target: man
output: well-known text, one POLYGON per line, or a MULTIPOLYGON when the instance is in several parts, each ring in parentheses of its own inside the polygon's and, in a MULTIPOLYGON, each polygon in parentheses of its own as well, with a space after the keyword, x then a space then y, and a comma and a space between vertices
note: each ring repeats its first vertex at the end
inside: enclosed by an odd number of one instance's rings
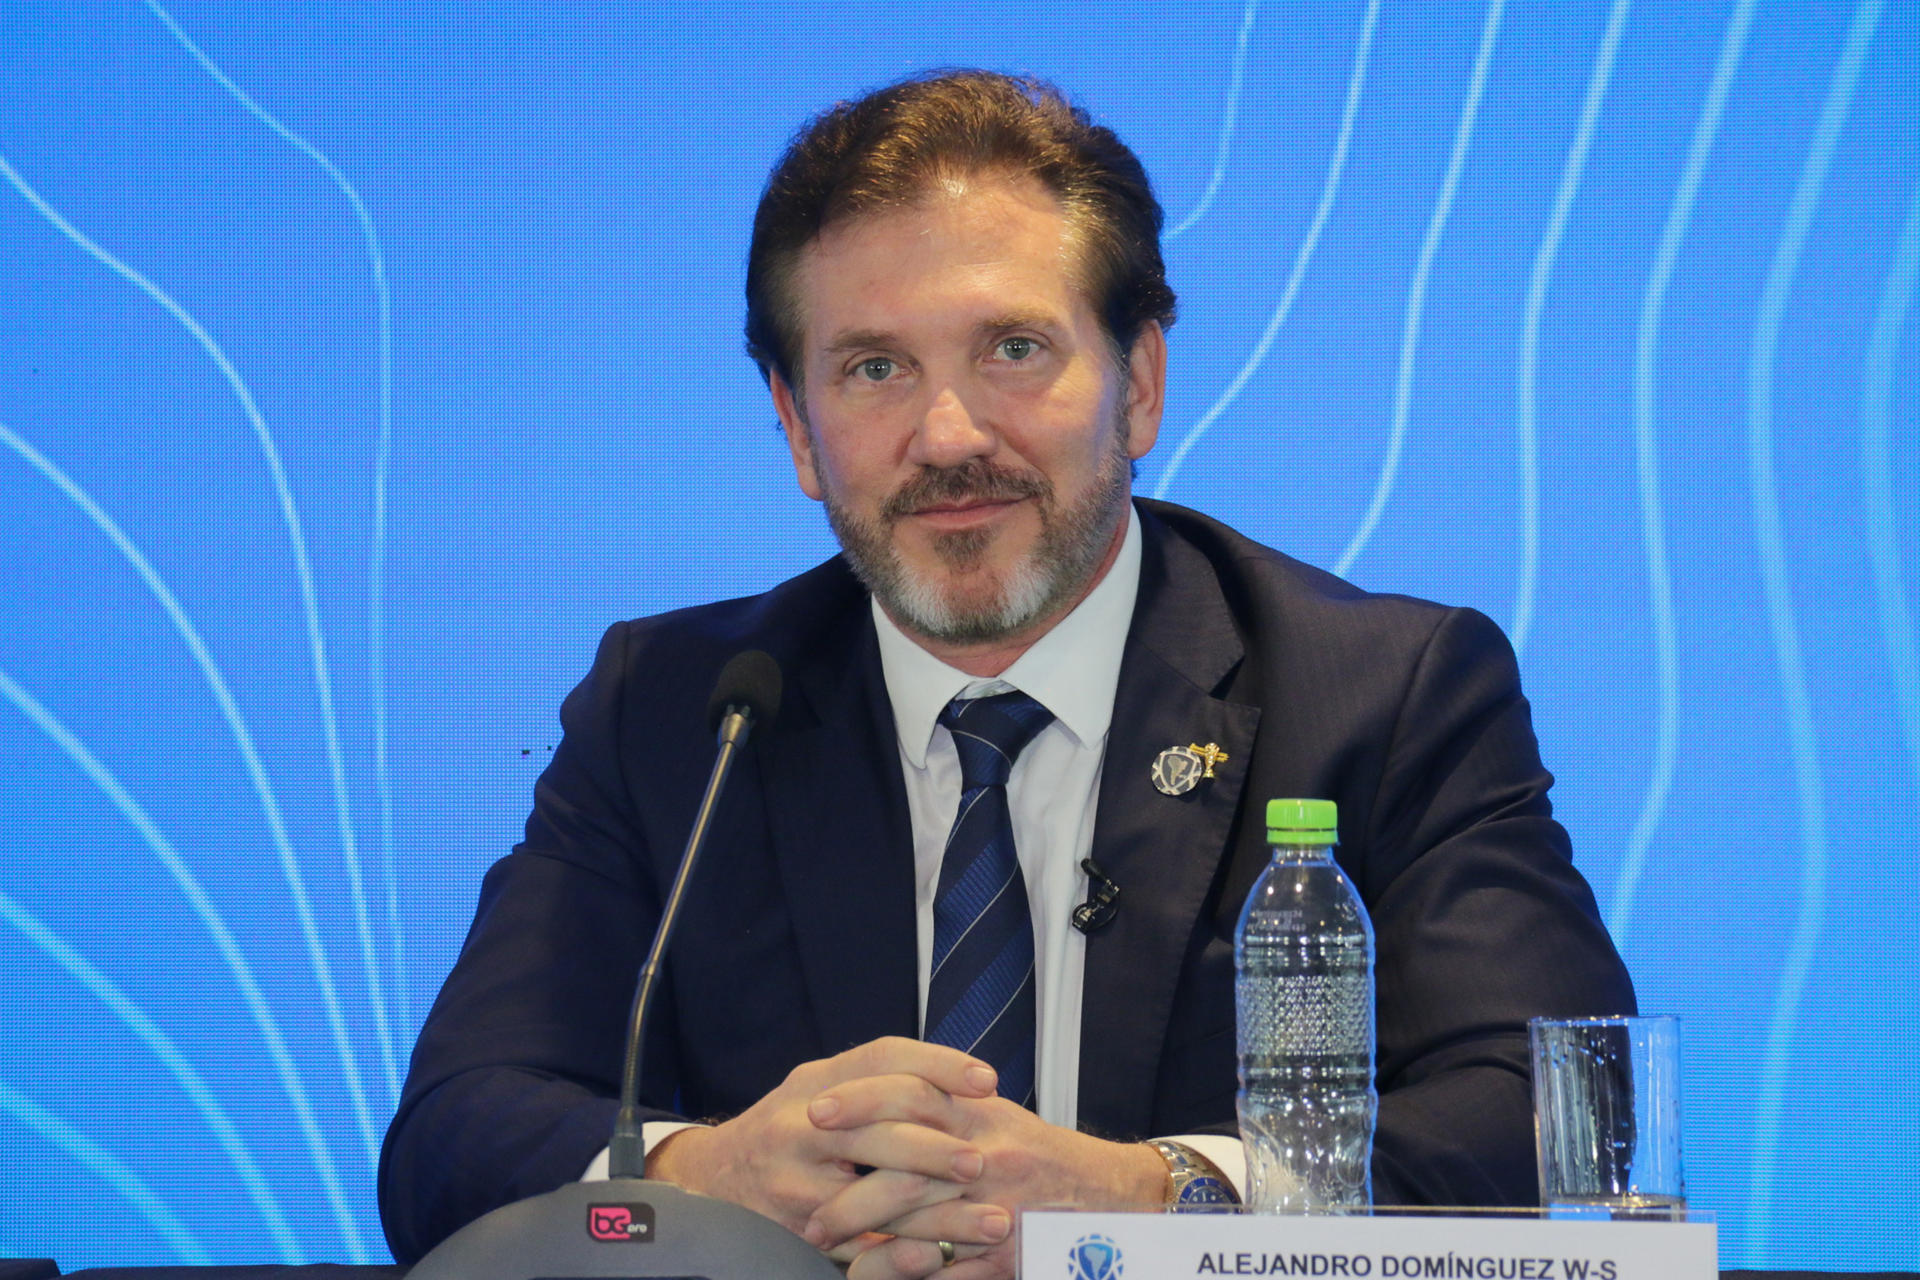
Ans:
POLYGON ((1266 860, 1262 808, 1273 795, 1336 799, 1344 864, 1370 909, 1378 938, 1379 1123, 1373 1174, 1377 1199, 1490 1204, 1533 1196, 1525 1018, 1631 1010, 1632 991, 1556 824, 1510 650, 1479 614, 1361 592, 1182 508, 1129 500, 1131 466, 1156 440, 1174 303, 1159 257, 1160 210, 1133 154, 1042 85, 964 72, 903 83, 825 113, 797 138, 767 184, 749 258, 747 327, 806 494, 823 503, 844 555, 763 595, 615 626, 562 714, 566 738, 540 783, 525 842, 489 873, 471 936, 422 1034, 382 1162, 382 1209, 396 1257, 410 1258, 483 1210, 581 1176, 607 1141, 627 1000, 712 755, 702 704, 719 666, 746 647, 772 652, 788 681, 781 720, 747 749, 688 900, 645 1054, 648 1173, 767 1213, 867 1277, 1010 1275, 1011 1210, 1025 1203, 1161 1206, 1196 1174, 1237 1172, 1231 937, 1240 902, 1266 860), (1087 856, 1124 894, 1109 924, 1082 934, 1067 921, 1088 890, 1087 856), (1020 720, 1019 741, 982 752, 989 722, 1020 720), (991 865, 994 890, 967 904, 967 877, 991 865), (1184 748, 1208 771, 1155 769, 1184 748))

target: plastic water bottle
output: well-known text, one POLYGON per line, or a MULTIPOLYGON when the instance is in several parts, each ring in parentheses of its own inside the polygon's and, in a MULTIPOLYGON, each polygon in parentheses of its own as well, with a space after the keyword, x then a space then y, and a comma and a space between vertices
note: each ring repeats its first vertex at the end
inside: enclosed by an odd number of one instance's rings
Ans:
POLYGON ((1358 895, 1336 862, 1337 808, 1332 801, 1274 799, 1266 812, 1272 860, 1250 894, 1240 917, 1235 948, 1240 1087, 1237 1111, 1249 1169, 1246 1203, 1258 1211, 1304 1213, 1371 1204, 1369 1162, 1376 1115, 1373 928, 1358 895))

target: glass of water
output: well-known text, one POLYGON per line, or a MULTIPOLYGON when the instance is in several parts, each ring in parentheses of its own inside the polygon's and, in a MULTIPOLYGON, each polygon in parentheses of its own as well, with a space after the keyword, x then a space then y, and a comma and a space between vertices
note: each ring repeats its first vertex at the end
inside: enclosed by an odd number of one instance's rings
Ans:
POLYGON ((1532 1019, 1530 1036, 1540 1200, 1551 1218, 1684 1219, 1686 1202, 1679 1113, 1680 1026, 1674 1016, 1532 1019))

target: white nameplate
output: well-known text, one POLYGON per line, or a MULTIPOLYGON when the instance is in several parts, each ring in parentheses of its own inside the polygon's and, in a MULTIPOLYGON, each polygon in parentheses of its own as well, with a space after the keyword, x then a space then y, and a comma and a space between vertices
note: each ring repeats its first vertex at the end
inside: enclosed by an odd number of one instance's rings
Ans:
POLYGON ((1249 1214, 1094 1213, 1036 1210, 1020 1215, 1021 1280, 1208 1280, 1215 1277, 1306 1277, 1310 1280, 1717 1280, 1717 1234, 1714 1222, 1578 1221, 1440 1214, 1289 1217, 1249 1214))

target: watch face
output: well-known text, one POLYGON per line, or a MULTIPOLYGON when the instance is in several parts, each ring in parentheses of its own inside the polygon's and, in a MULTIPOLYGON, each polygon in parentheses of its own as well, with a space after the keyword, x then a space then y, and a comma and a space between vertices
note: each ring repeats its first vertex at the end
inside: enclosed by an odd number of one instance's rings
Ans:
POLYGON ((1211 1177, 1198 1177, 1189 1181, 1181 1188, 1177 1202, 1181 1210, 1206 1210, 1235 1207, 1239 1202, 1221 1180, 1211 1177))

